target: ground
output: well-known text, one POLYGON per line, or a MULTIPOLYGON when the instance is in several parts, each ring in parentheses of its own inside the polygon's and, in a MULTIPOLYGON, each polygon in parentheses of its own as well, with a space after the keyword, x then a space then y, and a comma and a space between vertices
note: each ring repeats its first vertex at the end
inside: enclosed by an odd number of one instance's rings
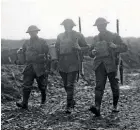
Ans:
MULTIPOLYGON (((85 67, 86 71, 86 75, 90 81, 90 85, 81 79, 75 85, 75 94, 76 106, 72 114, 68 115, 63 112, 65 108, 66 102, 66 95, 64 90, 62 86, 61 78, 57 75, 49 76, 49 80, 47 92, 47 101, 44 106, 40 107, 40 93, 38 89, 34 89, 31 94, 29 102, 29 111, 20 109, 16 107, 15 102, 20 99, 20 93, 21 89, 16 89, 21 86, 22 80, 21 72, 24 67, 8 65, 6 66, 2 66, 2 93, 1 116, 1 126, 2 130, 47 130, 45 129, 52 130, 108 130, 128 130, 128 129, 132 130, 136 130, 140 129, 140 70, 125 70, 124 82, 124 86, 120 86, 120 95, 119 106, 120 112, 117 114, 111 114, 112 104, 112 95, 109 83, 107 83, 102 103, 101 113, 103 118, 96 118, 92 113, 88 111, 90 105, 94 104, 94 87, 95 89, 94 80, 94 76, 92 70, 91 72, 91 67, 85 67), (12 86, 13 88, 12 93, 5 93, 4 90, 8 87, 12 86), (12 73, 13 71, 16 76, 15 77, 17 82, 15 82, 12 73)), ((36 84, 33 85, 36 86, 36 84)))

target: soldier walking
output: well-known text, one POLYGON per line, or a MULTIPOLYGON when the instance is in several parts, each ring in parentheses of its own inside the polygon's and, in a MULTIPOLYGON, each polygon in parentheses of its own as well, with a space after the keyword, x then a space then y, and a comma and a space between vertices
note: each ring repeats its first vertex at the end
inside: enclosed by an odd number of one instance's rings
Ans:
POLYGON ((121 37, 116 34, 111 32, 106 29, 107 25, 109 22, 105 19, 100 17, 100 18, 97 19, 94 25, 95 27, 96 25, 99 32, 99 34, 98 35, 94 37, 93 43, 92 45, 89 53, 90 57, 94 58, 93 68, 95 72, 96 79, 95 96, 95 106, 91 106, 90 111, 97 116, 100 116, 100 108, 104 91, 107 78, 108 76, 111 87, 113 95, 113 108, 112 112, 119 112, 117 108, 117 106, 119 98, 119 89, 118 80, 116 77, 117 74, 118 58, 117 56, 121 53, 127 51, 127 47, 123 42, 121 38, 121 37))
POLYGON ((48 50, 48 45, 47 45, 45 40, 41 38, 38 37, 38 31, 40 31, 41 30, 36 27, 37 26, 31 25, 28 29, 26 33, 29 33, 30 37, 30 39, 25 41, 25 42, 22 47, 22 49, 19 49, 17 53, 18 57, 18 58, 17 62, 21 64, 26 64, 26 66, 23 72, 23 98, 22 102, 18 102, 16 103, 17 107, 23 108, 24 109, 28 109, 28 100, 30 96, 31 91, 33 82, 34 82, 34 79, 36 79, 38 86, 41 92, 41 105, 44 104, 45 104, 46 98, 46 91, 48 74, 45 73, 47 60, 48 50))
POLYGON ((75 105, 75 101, 73 95, 74 97, 74 84, 76 80, 76 78, 79 72, 80 68, 80 57, 79 52, 84 52, 88 47, 88 46, 83 35, 80 33, 73 30, 73 27, 76 26, 74 22, 70 19, 66 19, 60 24, 64 26, 65 32, 58 35, 56 43, 56 48, 58 56, 58 64, 59 72, 62 78, 65 90, 67 94, 67 100, 66 113, 70 114, 72 109, 75 105))

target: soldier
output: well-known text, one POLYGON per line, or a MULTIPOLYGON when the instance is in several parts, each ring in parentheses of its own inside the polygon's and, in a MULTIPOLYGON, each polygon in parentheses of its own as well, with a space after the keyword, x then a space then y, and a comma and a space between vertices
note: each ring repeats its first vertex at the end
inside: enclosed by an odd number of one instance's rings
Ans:
POLYGON ((73 30, 72 30, 74 26, 76 26, 74 22, 70 19, 66 19, 60 24, 64 26, 65 32, 58 35, 56 43, 56 48, 58 55, 58 66, 60 74, 62 78, 65 90, 67 94, 67 102, 66 113, 69 114, 71 113, 72 108, 74 108, 75 104, 74 97, 73 99, 74 93, 74 84, 76 80, 76 78, 80 69, 80 57, 79 53, 80 51, 84 52, 88 47, 88 46, 83 35, 80 33, 73 30))
POLYGON ((117 106, 119 98, 119 90, 118 79, 116 78, 118 61, 117 55, 121 53, 127 51, 127 47, 123 42, 121 38, 121 37, 116 34, 111 32, 106 29, 108 23, 109 23, 106 19, 102 18, 98 18, 95 23, 94 26, 97 26, 99 33, 98 35, 94 37, 93 43, 90 50, 89 55, 93 58, 94 58, 93 68, 94 68, 96 78, 95 97, 95 106, 91 106, 91 107, 89 110, 97 116, 100 116, 100 108, 103 95, 107 78, 108 76, 111 87, 113 95, 113 107, 112 112, 119 112, 117 108, 117 106))
POLYGON ((36 27, 37 26, 31 25, 28 29, 26 33, 29 33, 30 37, 30 39, 25 41, 25 42, 22 47, 22 49, 18 50, 17 54, 18 56, 18 63, 25 63, 26 65, 26 66, 23 72, 23 98, 22 102, 17 102, 16 105, 21 108, 26 109, 28 109, 28 101, 32 87, 32 85, 34 81, 34 79, 36 79, 38 86, 41 92, 41 105, 44 104, 45 104, 46 98, 46 91, 48 74, 45 72, 46 68, 47 57, 48 53, 48 45, 47 45, 45 40, 41 38, 38 37, 38 31, 40 31, 41 30, 36 27))

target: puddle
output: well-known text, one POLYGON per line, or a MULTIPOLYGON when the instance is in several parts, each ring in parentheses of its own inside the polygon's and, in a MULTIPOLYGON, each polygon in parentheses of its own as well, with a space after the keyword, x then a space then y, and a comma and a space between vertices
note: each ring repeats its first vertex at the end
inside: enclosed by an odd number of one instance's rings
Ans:
POLYGON ((140 73, 131 73, 126 75, 129 75, 133 77, 134 76, 135 77, 140 75, 140 73))
POLYGON ((124 85, 119 87, 121 88, 119 89, 131 89, 133 87, 128 85, 124 85))
POLYGON ((128 89, 132 89, 137 87, 132 85, 132 86, 127 85, 123 85, 119 87, 121 88, 119 89, 124 89, 122 90, 128 89))

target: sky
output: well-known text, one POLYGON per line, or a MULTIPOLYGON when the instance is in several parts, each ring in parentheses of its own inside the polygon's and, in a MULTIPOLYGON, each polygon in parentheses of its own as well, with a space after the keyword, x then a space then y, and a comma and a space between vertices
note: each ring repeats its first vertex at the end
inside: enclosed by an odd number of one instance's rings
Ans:
POLYGON ((108 30, 113 31, 111 32, 116 32, 116 19, 119 19, 120 23, 120 34, 122 37, 126 37, 130 36, 139 37, 140 35, 140 4, 139 0, 1 0, 1 38, 8 39, 24 39, 29 38, 29 34, 25 33, 30 25, 35 25, 42 30, 38 33, 40 37, 48 39, 52 38, 56 38, 58 34, 64 31, 64 27, 59 24, 66 18, 71 18, 77 25, 74 30, 78 31, 78 18, 80 15, 81 19, 82 29, 82 33, 85 37, 90 36, 94 36, 98 34, 97 28, 93 26, 95 20, 99 17, 103 17, 107 19, 110 23, 108 26, 108 30))

